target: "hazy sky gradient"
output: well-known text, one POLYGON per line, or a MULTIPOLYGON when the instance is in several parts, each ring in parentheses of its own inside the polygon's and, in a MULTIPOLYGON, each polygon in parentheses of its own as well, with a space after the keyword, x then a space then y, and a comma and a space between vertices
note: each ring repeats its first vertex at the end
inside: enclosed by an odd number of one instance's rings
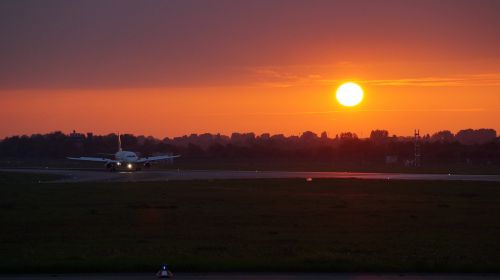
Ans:
POLYGON ((0 137, 22 133, 77 130, 104 133, 118 131, 159 136, 171 136, 189 133, 247 131, 294 134, 307 130, 335 133, 348 130, 367 135, 371 129, 385 128, 396 134, 410 134, 414 127, 429 132, 441 129, 492 127, 499 130, 500 108, 500 0, 394 1, 261 0, 161 1, 62 1, 1 1, 0 9, 0 137), (334 103, 333 93, 339 83, 348 80, 358 81, 366 89, 366 100, 360 107, 347 110, 334 103))

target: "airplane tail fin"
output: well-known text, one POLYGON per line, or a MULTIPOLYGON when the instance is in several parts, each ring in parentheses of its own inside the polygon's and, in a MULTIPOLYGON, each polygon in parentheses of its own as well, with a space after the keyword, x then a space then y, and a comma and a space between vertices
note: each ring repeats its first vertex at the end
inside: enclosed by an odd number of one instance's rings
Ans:
POLYGON ((122 149, 121 140, 121 136, 119 132, 118 134, 118 151, 120 151, 121 153, 122 149))

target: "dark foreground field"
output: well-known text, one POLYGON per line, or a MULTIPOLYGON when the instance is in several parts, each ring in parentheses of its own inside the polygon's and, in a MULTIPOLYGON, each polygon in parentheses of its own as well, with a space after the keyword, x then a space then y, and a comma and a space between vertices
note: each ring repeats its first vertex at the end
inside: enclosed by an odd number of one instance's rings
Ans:
POLYGON ((261 180, 193 181, 150 183, 101 183, 61 184, 37 183, 50 178, 34 175, 0 173, 0 272, 46 272, 153 271, 161 261, 170 263, 175 271, 414 271, 462 272, 475 271, 485 272, 500 271, 500 187, 499 183, 447 182, 375 181, 322 179, 309 182, 297 179, 261 180))

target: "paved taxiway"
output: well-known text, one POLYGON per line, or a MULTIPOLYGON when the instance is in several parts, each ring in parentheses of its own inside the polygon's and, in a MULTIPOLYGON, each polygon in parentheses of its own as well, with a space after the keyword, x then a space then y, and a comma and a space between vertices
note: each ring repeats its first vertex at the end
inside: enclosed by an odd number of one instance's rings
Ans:
MULTIPOLYGON (((291 280, 324 280, 328 279, 335 280, 453 280, 464 280, 483 279, 487 280, 494 279, 499 279, 500 274, 378 274, 350 273, 282 273, 209 273, 177 273, 173 279, 196 280, 291 280)), ((92 280, 139 280, 158 279, 152 274, 58 274, 50 275, 0 275, 0 280, 4 279, 25 280, 47 280, 51 279, 72 280, 81 280, 85 279, 92 280)))
POLYGON ((274 178, 345 178, 366 179, 389 180, 440 180, 451 181, 455 180, 460 181, 487 181, 500 182, 500 175, 469 175, 447 174, 414 174, 392 173, 368 173, 346 172, 306 172, 284 171, 241 171, 207 170, 152 170, 133 172, 109 172, 104 170, 62 169, 0 169, 0 171, 53 174, 65 176, 57 182, 92 182, 96 181, 115 182, 165 181, 176 180, 202 180, 225 179, 251 179, 274 178))

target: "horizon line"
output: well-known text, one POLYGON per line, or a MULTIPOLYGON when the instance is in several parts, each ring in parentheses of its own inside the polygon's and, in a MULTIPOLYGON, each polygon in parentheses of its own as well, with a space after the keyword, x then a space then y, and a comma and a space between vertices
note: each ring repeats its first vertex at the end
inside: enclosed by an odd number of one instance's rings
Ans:
MULTIPOLYGON (((61 130, 53 130, 53 131, 41 133, 18 134, 0 137, 0 142, 8 138, 19 137, 31 137, 35 135, 45 135, 57 133, 62 133, 63 135, 70 136, 74 133, 86 136, 90 133, 94 136, 98 136, 123 135, 130 135, 136 137, 143 137, 147 138, 151 137, 157 140, 172 139, 185 137, 189 137, 194 135, 198 136, 208 134, 215 136, 223 136, 230 137, 234 134, 254 134, 255 137, 260 137, 268 133, 270 137, 280 135, 287 137, 299 137, 307 132, 315 133, 319 139, 323 132, 327 133, 327 138, 334 139, 331 135, 339 136, 340 134, 347 133, 352 133, 356 135, 358 139, 369 139, 371 136, 364 137, 357 133, 352 131, 343 131, 332 134, 330 134, 325 130, 318 133, 311 130, 307 130, 303 131, 299 134, 272 133, 268 132, 258 133, 250 131, 244 132, 238 131, 234 131, 229 134, 219 133, 221 132, 214 133, 210 132, 194 133, 185 134, 180 136, 169 136, 161 137, 150 135, 117 132, 103 133, 97 133, 89 131, 85 132, 80 132, 73 130, 69 132, 65 132, 61 130)), ((439 132, 449 131, 455 136, 461 131, 471 130, 475 131, 480 130, 491 130, 495 131, 495 137, 500 137, 496 129, 485 127, 480 128, 467 128, 459 129, 455 134, 452 130, 446 129, 439 130, 431 133, 421 133, 420 136, 422 137, 427 135, 431 136, 439 132)), ((404 135, 391 134, 389 130, 385 129, 371 129, 370 133, 374 131, 388 131, 388 138, 395 137, 413 137, 413 134, 404 135)), ((418 127, 412 130, 422 131, 418 127)))

